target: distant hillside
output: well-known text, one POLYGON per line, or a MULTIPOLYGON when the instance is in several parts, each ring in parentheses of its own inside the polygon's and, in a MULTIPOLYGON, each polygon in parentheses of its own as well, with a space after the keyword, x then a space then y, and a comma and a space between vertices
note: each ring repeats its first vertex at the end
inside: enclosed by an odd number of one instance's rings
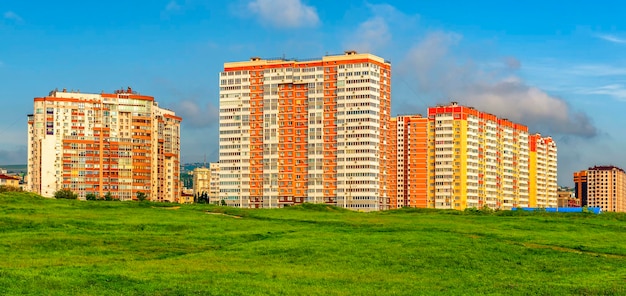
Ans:
POLYGON ((9 173, 26 173, 27 171, 27 165, 25 164, 21 165, 0 165, 0 169, 8 170, 6 171, 9 173))
POLYGON ((209 167, 209 163, 203 163, 199 162, 197 163, 186 163, 181 165, 181 173, 189 172, 194 170, 195 168, 202 167, 209 167))

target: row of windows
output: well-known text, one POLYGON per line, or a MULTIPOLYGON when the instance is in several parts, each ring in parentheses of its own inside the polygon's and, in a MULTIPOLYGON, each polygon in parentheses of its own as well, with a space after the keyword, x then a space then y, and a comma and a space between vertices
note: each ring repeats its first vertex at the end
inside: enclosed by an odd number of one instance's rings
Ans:
POLYGON ((337 138, 341 139, 346 138, 346 139, 357 138, 378 138, 378 136, 373 134, 347 134, 345 135, 339 135, 334 137, 334 140, 338 139, 337 138))

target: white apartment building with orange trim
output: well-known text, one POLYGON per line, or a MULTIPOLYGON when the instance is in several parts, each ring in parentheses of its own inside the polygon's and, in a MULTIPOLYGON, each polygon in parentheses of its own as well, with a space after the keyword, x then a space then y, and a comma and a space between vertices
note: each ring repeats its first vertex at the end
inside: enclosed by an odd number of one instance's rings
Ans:
POLYGON ((180 123, 182 119, 172 111, 159 107, 153 97, 138 94, 130 88, 108 93, 93 94, 74 91, 51 91, 48 96, 34 98, 34 113, 28 115, 28 184, 31 191, 51 198, 57 190, 68 188, 83 198, 90 193, 102 197, 110 193, 113 199, 128 200, 135 199, 138 192, 143 192, 153 201, 178 202, 180 195, 179 169, 180 149, 180 123))
POLYGON ((390 134, 391 64, 378 56, 349 51, 342 55, 331 55, 311 60, 267 59, 253 58, 248 61, 224 63, 224 71, 220 73, 220 196, 228 205, 249 208, 273 208, 306 202, 330 204, 355 210, 370 211, 388 208, 387 169, 391 167, 388 159, 390 134))

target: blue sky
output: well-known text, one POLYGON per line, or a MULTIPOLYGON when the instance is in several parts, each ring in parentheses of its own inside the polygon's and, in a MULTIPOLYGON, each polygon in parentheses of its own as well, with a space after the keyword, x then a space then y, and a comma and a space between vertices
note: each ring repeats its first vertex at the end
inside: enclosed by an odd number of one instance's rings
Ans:
POLYGON ((219 1, 182 0, 121 1, 0 1, 0 139, 0 164, 26 164, 26 115, 33 112, 33 98, 46 95, 55 88, 97 93, 129 86, 143 94, 155 96, 160 105, 173 110, 183 117, 182 138, 182 161, 217 161, 218 77, 224 62, 246 60, 251 57, 317 58, 349 49, 376 54, 392 62, 392 110, 394 114, 425 113, 428 106, 453 100, 528 125, 531 131, 551 136, 557 141, 559 152, 559 185, 572 185, 572 172, 595 165, 616 165, 626 169, 626 115, 626 7, 616 1, 595 1, 582 4, 564 4, 553 1, 402 1, 251 0, 219 1))

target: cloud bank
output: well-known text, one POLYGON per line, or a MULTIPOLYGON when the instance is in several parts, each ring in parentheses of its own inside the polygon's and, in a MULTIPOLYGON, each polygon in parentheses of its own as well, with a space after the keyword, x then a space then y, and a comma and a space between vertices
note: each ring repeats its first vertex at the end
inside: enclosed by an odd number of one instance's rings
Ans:
POLYGON ((178 116, 181 116, 185 125, 190 127, 197 128, 211 127, 216 125, 219 121, 219 109, 211 103, 204 103, 202 104, 195 100, 187 99, 176 102, 172 107, 178 116))
POLYGON ((5 165, 23 164, 27 163, 27 150, 25 146, 21 146, 13 150, 4 149, 0 149, 0 164, 5 165))
POLYGON ((344 48, 358 51, 359 52, 367 52, 374 53, 384 48, 392 42, 392 30, 401 30, 405 27, 412 26, 419 16, 409 16, 404 14, 391 5, 385 4, 366 4, 367 8, 372 16, 361 23, 350 31, 347 31, 342 35, 347 36, 343 43, 344 48))
POLYGON ((316 10, 313 6, 309 6, 303 3, 299 0, 255 0, 248 3, 247 7, 249 11, 257 16, 262 23, 273 27, 286 28, 312 27, 317 26, 320 20, 316 10))
POLYGON ((21 17, 16 13, 12 11, 6 11, 3 15, 4 19, 10 20, 18 23, 22 23, 23 21, 22 17, 21 17))
POLYGON ((479 67, 476 62, 470 59, 460 60, 452 51, 460 42, 463 36, 450 32, 437 31, 429 33, 420 42, 410 49, 400 67, 400 74, 412 80, 410 84, 416 86, 419 95, 441 98, 448 98, 510 120, 528 125, 531 132, 539 132, 546 135, 567 135, 588 138, 598 135, 598 130, 585 112, 573 110, 564 99, 553 96, 536 87, 529 85, 515 73, 521 67, 521 63, 513 57, 506 57, 500 67, 489 67, 487 71, 479 67))
POLYGON ((626 39, 621 38, 613 35, 607 34, 600 34, 602 35, 597 35, 597 37, 603 40, 613 43, 622 44, 626 44, 626 39))

